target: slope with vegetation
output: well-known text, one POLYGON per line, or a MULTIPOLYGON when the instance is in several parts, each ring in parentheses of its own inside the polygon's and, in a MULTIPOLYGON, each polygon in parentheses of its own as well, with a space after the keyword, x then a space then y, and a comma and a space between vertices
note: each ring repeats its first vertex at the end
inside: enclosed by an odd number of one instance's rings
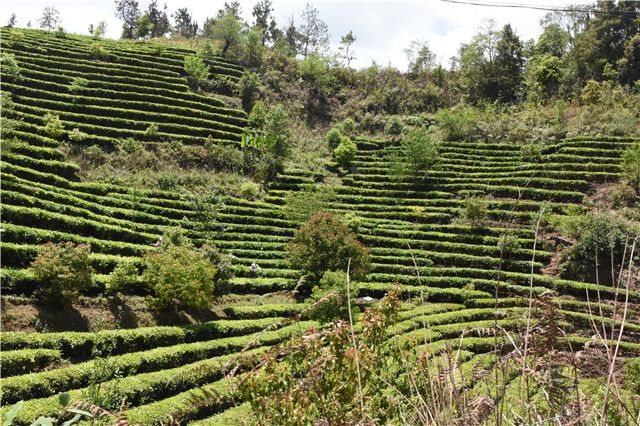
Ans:
MULTIPOLYGON (((2 200, 2 305, 75 312, 76 323, 48 324, 41 313, 29 327, 46 332, 2 331, 2 415, 26 425, 39 416, 71 417, 80 400, 105 408, 102 417, 115 418, 123 412, 131 423, 226 424, 254 419, 266 424, 305 423, 308 415, 332 422, 380 421, 497 423, 539 418, 630 421, 637 412, 637 359, 640 349, 637 225, 640 140, 624 127, 638 118, 632 114, 607 129, 612 99, 622 99, 630 112, 638 95, 608 81, 586 84, 578 108, 555 103, 538 116, 525 108, 463 105, 430 114, 392 116, 388 113, 422 112, 424 105, 390 112, 391 101, 370 108, 357 103, 333 115, 355 115, 330 129, 322 149, 334 157, 309 160, 306 143, 318 142, 297 127, 302 119, 323 121, 327 107, 360 83, 344 84, 344 94, 329 93, 343 69, 325 69, 323 59, 308 52, 309 44, 293 43, 304 52, 301 81, 275 66, 260 96, 267 100, 304 96, 306 117, 295 117, 293 136, 284 108, 242 99, 248 75, 238 64, 209 52, 145 42, 113 41, 49 32, 3 28, 2 33, 2 200), (107 329, 80 317, 85 305, 108 305, 129 328, 107 329), (147 306, 154 317, 139 328, 130 301, 147 306), (621 133, 616 136, 580 136, 587 115, 597 116, 592 133, 621 133), (514 116, 527 124, 513 127, 514 116)), ((435 70, 423 73, 421 58, 404 81, 436 78, 435 70)), ((512 82, 504 82, 499 96, 509 103, 519 96, 512 82)), ((234 19, 229 11, 214 20, 213 30, 234 19)), ((486 97, 488 88, 466 87, 469 96, 486 97)), ((220 53, 244 51, 233 39, 220 53)), ((502 44, 516 36, 504 29, 502 44)), ((461 72, 461 83, 477 81, 461 72)), ((271 61, 284 54, 273 47, 271 61)), ((299 65, 291 56, 279 63, 299 65)), ((132 37, 139 31, 124 24, 132 37)), ((363 73, 394 73, 372 69, 363 73)))

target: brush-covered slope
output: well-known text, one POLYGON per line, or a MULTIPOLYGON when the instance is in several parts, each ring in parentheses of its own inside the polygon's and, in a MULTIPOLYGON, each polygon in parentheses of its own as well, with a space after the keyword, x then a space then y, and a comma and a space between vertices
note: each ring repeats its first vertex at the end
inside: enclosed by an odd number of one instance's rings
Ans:
MULTIPOLYGON (((30 296, 36 288, 28 268, 42 243, 52 241, 91 243, 93 267, 99 272, 90 296, 103 292, 106 274, 125 259, 137 259, 157 241, 167 227, 180 226, 197 242, 210 235, 218 246, 234 257, 231 294, 262 294, 295 288, 301 273, 286 264, 284 246, 299 224, 288 219, 282 207, 286 194, 314 184, 318 177, 304 170, 292 169, 279 177, 261 203, 226 197, 216 206, 215 223, 203 223, 201 207, 175 192, 139 190, 116 185, 79 181, 77 167, 66 160, 57 141, 46 134, 43 118, 48 111, 59 115, 65 128, 64 141, 74 128, 88 135, 76 144, 109 146, 123 138, 148 139, 145 131, 152 123, 158 126, 157 138, 198 144, 212 138, 220 143, 237 143, 245 125, 245 113, 227 106, 214 96, 197 94, 189 89, 182 66, 186 50, 156 47, 150 44, 94 40, 76 36, 58 37, 51 33, 24 30, 21 38, 2 30, 2 50, 13 54, 21 69, 21 79, 3 79, 2 90, 11 93, 17 125, 2 153, 2 295, 30 296), (248 266, 255 261, 261 267, 259 278, 252 275, 248 266), (80 76, 88 84, 72 91, 73 81, 80 76)), ((611 287, 557 279, 541 273, 553 255, 532 231, 531 218, 544 202, 560 215, 569 204, 580 203, 593 184, 618 180, 621 151, 632 141, 626 138, 577 138, 546 147, 544 162, 523 161, 519 148, 499 143, 452 142, 443 144, 441 165, 418 185, 389 178, 388 154, 397 149, 397 143, 360 139, 355 167, 343 176, 331 208, 339 213, 354 212, 362 218, 358 236, 372 251, 373 271, 359 284, 360 296, 380 296, 398 282, 407 300, 394 334, 420 338, 425 320, 430 326, 429 336, 432 354, 450 345, 463 348, 464 362, 470 364, 495 348, 496 338, 481 331, 494 328, 516 332, 522 329, 529 298, 553 291, 571 343, 577 349, 592 338, 591 321, 594 309, 609 314, 623 295, 611 287), (453 221, 469 194, 489 195, 490 225, 478 228, 453 221), (498 244, 507 229, 519 243, 506 252, 498 244), (596 293, 602 304, 593 303, 596 293)), ((75 398, 85 398, 96 379, 94 371, 106 361, 95 355, 108 346, 107 362, 113 367, 97 380, 117 387, 119 396, 127 398, 129 421, 150 424, 179 410, 183 423, 224 424, 247 414, 247 406, 233 396, 224 374, 246 347, 254 354, 314 325, 311 321, 285 325, 282 319, 302 310, 302 304, 228 307, 227 318, 185 327, 153 327, 95 332, 2 333, 2 406, 25 400, 17 423, 27 424, 40 415, 55 415, 57 393, 68 392, 75 398), (202 388, 222 394, 224 398, 198 398, 202 388)), ((621 349, 624 355, 639 354, 640 327, 637 311, 630 310, 621 349)), ((211 64, 213 73, 238 78, 242 69, 222 59, 211 64)), ((640 294, 631 290, 627 295, 632 304, 640 304, 640 294)))

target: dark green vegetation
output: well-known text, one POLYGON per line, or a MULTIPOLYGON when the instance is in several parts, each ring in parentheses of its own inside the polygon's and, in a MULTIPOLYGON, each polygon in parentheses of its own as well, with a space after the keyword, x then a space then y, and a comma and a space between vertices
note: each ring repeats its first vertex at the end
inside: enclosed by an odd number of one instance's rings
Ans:
MULTIPOLYGON (((186 326, 160 326, 90 332, 2 333, 3 406, 25 400, 15 423, 27 424, 40 415, 56 415, 60 391, 116 410, 124 397, 129 421, 150 424, 176 415, 182 423, 221 424, 249 416, 245 400, 225 374, 239 363, 248 368, 258 361, 250 357, 322 323, 310 320, 288 321, 332 290, 339 296, 312 319, 348 318, 343 299, 368 296, 378 299, 399 284, 403 301, 397 305, 397 318, 370 340, 360 322, 353 330, 381 348, 390 347, 390 336, 409 342, 417 354, 446 358, 455 352, 461 380, 471 378, 472 396, 482 395, 483 385, 498 386, 499 379, 478 380, 473 371, 479 368, 498 374, 509 390, 494 401, 509 404, 520 387, 517 368, 503 370, 496 356, 519 348, 529 321, 544 332, 559 324, 566 336, 547 349, 601 350, 605 342, 622 360, 640 355, 638 308, 640 293, 629 259, 636 230, 610 224, 615 233, 616 268, 623 267, 622 280, 594 280, 590 269, 565 272, 563 279, 547 269, 558 259, 550 224, 583 213, 585 197, 619 181, 624 172, 631 190, 637 190, 637 139, 632 136, 567 136, 566 130, 536 138, 518 138, 502 108, 459 107, 423 117, 396 117, 383 123, 354 113, 361 129, 387 128, 388 138, 354 136, 356 124, 344 120, 327 140, 336 160, 322 165, 322 172, 276 163, 286 157, 288 129, 276 129, 285 116, 276 106, 248 117, 233 94, 208 83, 222 76, 236 86, 244 72, 241 67, 214 55, 203 62, 189 59, 195 51, 146 43, 103 41, 39 31, 2 29, 2 53, 14 56, 3 62, 3 116, 13 128, 3 133, 2 184, 3 216, 2 297, 44 297, 52 302, 72 299, 79 293, 91 297, 124 293, 152 298, 159 309, 203 308, 197 293, 227 293, 241 302, 224 306, 216 319, 186 326), (263 196, 261 187, 245 178, 236 195, 189 193, 170 176, 158 176, 153 185, 135 186, 129 177, 89 181, 70 159, 132 163, 133 158, 154 162, 159 156, 178 157, 192 149, 205 149, 214 163, 264 164, 264 172, 249 171, 269 183, 263 196), (58 265, 68 291, 61 292, 34 259, 51 248, 48 242, 69 242, 92 247, 85 257, 65 253, 41 258, 69 259, 58 265), (323 253, 313 252, 311 264, 295 243, 324 242, 330 230, 340 238, 323 253), (298 290, 283 303, 255 304, 248 302, 276 291, 298 290), (344 294, 346 278, 339 272, 349 263, 341 253, 353 259, 351 294, 344 294), (191 243, 162 247, 178 226, 191 243), (546 300, 556 316, 531 311, 536 300, 546 300), (310 237, 291 240, 302 223, 311 218, 297 235, 311 228, 310 237), (63 266, 80 264, 84 274, 68 274, 63 266), (310 273, 314 289, 304 289, 303 270, 310 273), (171 283, 180 283, 182 292, 172 292, 171 283), (436 132, 430 132, 431 120, 438 120, 436 132), (301 301, 307 290, 312 300, 301 301)), ((581 112, 598 114, 599 99, 618 92, 630 104, 634 95, 613 84, 594 82, 583 95, 597 99, 581 112)), ((593 228, 593 239, 572 246, 582 265, 590 260, 586 253, 608 241, 593 228)), ((602 409, 601 383, 585 381, 583 404, 602 409)), ((510 100, 515 96, 514 81, 500 81, 496 98, 510 100)), ((307 82, 318 77, 311 57, 302 67, 307 82)), ((379 108, 379 115, 436 109, 421 106, 395 111, 379 108)), ((583 227, 579 218, 567 222, 577 240, 583 227)), ((637 192, 629 195, 618 204, 637 208, 637 192)), ((474 87, 467 92, 479 98, 492 92, 486 87, 474 87)), ((626 376, 618 398, 628 403, 629 380, 626 376)), ((347 385, 350 396, 358 394, 351 375, 347 385)), ((543 385, 531 391, 533 398, 543 398, 543 385)), ((349 347, 349 334, 342 334, 342 347, 349 347)), ((635 374, 637 366, 630 362, 625 371, 635 374)), ((233 52, 232 39, 222 53, 233 52)), ((502 57, 499 66, 513 66, 502 57)), ((320 352, 308 354, 315 363, 320 352)), ((606 248, 597 259, 607 260, 606 248)))

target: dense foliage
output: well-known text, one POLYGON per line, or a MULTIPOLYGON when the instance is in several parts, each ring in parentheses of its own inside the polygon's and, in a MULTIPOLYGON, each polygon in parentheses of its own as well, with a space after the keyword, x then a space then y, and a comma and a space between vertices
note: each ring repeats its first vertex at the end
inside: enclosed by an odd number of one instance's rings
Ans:
POLYGON ((362 277, 368 272, 370 265, 370 257, 369 252, 363 244, 358 241, 355 235, 336 215, 326 212, 321 212, 315 214, 297 230, 292 240, 288 243, 287 248, 290 263, 293 267, 298 268, 311 275, 317 280, 321 278, 322 274, 326 271, 346 271, 349 265, 349 274, 356 278, 362 277))

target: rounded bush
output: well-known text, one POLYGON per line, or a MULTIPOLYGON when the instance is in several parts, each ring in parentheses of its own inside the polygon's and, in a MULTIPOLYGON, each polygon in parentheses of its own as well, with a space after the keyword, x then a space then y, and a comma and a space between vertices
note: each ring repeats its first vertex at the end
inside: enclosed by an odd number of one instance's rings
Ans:
POLYGON ((342 134, 338 128, 334 127, 327 132, 326 139, 327 143, 331 149, 335 149, 341 142, 343 137, 342 134))
POLYGON ((333 153, 336 161, 340 166, 345 167, 349 167, 355 158, 357 151, 357 146, 349 137, 343 136, 339 145, 335 148, 333 153))
POLYGON ((369 250, 357 240, 356 235, 334 214, 327 212, 321 212, 314 215, 297 230, 293 238, 287 245, 288 257, 291 265, 302 270, 318 280, 325 271, 335 271, 339 270, 346 271, 350 260, 350 273, 356 279, 361 278, 367 273, 370 267, 370 257, 369 250))

